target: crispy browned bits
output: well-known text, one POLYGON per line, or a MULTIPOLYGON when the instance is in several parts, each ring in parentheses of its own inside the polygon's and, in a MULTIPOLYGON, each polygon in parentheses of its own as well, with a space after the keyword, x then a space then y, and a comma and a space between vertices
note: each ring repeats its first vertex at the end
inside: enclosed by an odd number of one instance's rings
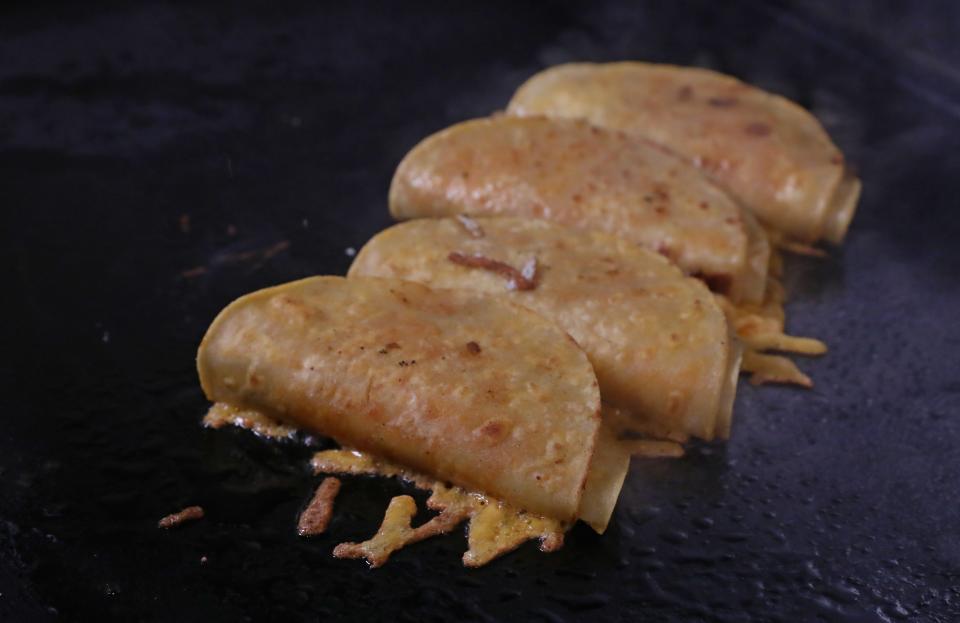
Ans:
POLYGON ((326 477, 317 489, 310 503, 300 516, 297 529, 300 536, 311 536, 321 534, 326 531, 332 516, 334 501, 341 487, 341 481, 334 477, 326 477))
POLYGON ((553 532, 541 538, 540 543, 540 550, 546 553, 558 551, 564 544, 564 532, 553 532))
POLYGON ((482 238, 485 236, 485 232, 477 221, 466 215, 456 215, 458 221, 467 231, 473 238, 482 238))
POLYGON ((269 259, 290 248, 290 241, 283 240, 268 247, 236 253, 218 255, 210 262, 210 266, 198 266, 181 271, 180 276, 185 279, 191 279, 206 274, 212 267, 235 265, 247 262, 255 262, 252 268, 254 270, 258 269, 269 259))
POLYGON ((204 511, 202 507, 198 506, 189 506, 180 511, 166 516, 159 520, 157 528, 166 529, 177 527, 184 523, 192 521, 198 520, 204 517, 204 511))
POLYGON ((333 556, 337 558, 365 558, 372 569, 379 567, 387 562, 392 553, 406 546, 426 539, 436 535, 448 533, 470 516, 470 507, 439 508, 440 513, 427 522, 415 528, 411 528, 411 520, 418 510, 412 497, 404 495, 394 497, 389 504, 380 529, 371 539, 363 542, 347 542, 338 544, 333 551, 333 556))
POLYGON ((479 354, 482 350, 479 344, 475 341, 471 341, 466 344, 467 350, 472 354, 479 354))
POLYGON ((508 288, 524 291, 536 288, 537 283, 536 279, 537 267, 536 258, 530 258, 521 271, 504 262, 479 255, 467 255, 457 252, 451 252, 448 256, 450 262, 470 268, 479 268, 490 271, 508 278, 508 288))

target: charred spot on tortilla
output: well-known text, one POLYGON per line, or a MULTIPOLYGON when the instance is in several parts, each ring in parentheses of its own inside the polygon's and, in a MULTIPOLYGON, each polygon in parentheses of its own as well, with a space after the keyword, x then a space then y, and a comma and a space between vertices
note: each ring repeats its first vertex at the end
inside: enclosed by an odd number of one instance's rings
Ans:
POLYGON ((378 353, 384 355, 389 353, 390 351, 395 350, 400 348, 400 345, 396 342, 390 342, 378 351, 378 353))
POLYGON ((707 103, 711 106, 721 108, 726 108, 735 106, 738 102, 737 98, 733 97, 711 97, 713 98, 708 98, 707 103))
POLYGON ((767 124, 759 122, 752 122, 745 126, 744 130, 748 134, 754 136, 766 136, 772 133, 771 127, 767 124))

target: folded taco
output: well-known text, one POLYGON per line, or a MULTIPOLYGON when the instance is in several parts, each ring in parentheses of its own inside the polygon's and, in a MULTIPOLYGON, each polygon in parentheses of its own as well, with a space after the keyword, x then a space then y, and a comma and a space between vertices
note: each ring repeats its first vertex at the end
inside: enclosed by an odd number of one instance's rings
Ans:
POLYGON ((465 289, 497 296, 527 307, 558 323, 584 349, 596 372, 603 401, 629 414, 628 425, 653 437, 684 441, 691 436, 709 440, 728 437, 740 359, 739 343, 731 337, 723 311, 704 283, 683 275, 682 271, 659 255, 619 238, 596 232, 580 232, 540 220, 505 217, 421 219, 395 225, 377 235, 363 247, 350 269, 349 278, 377 276, 417 281, 435 288, 465 289))
POLYGON ((554 66, 533 76, 515 92, 508 109, 510 115, 584 119, 599 126, 628 132, 664 145, 700 167, 768 225, 799 241, 841 243, 853 216, 860 193, 860 181, 845 164, 844 157, 817 119, 804 108, 782 97, 744 83, 731 76, 699 68, 631 62, 601 64, 577 63, 554 66))
POLYGON ((504 299, 463 291, 436 291, 420 284, 391 279, 315 277, 255 292, 230 303, 215 319, 200 346, 197 363, 202 387, 209 400, 256 411, 301 428, 329 436, 341 444, 418 473, 505 501, 515 507, 563 522, 582 519, 601 532, 605 529, 630 460, 600 432, 600 399, 596 378, 586 355, 566 333, 540 315, 504 299), (589 477, 592 463, 598 465, 597 473, 589 477))
POLYGON ((584 230, 607 232, 665 255, 689 273, 703 278, 711 287, 737 301, 762 301, 770 251, 766 236, 754 217, 692 165, 656 144, 577 121, 499 116, 460 123, 422 140, 403 160, 394 175, 389 196, 390 212, 398 219, 450 216, 462 213, 472 215, 506 215, 537 218, 584 230))

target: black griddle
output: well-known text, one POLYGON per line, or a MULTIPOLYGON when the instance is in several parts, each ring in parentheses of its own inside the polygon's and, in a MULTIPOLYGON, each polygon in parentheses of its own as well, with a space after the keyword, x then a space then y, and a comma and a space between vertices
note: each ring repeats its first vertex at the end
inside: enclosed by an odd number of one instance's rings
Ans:
POLYGON ((6 8, 0 19, 0 260, 6 277, 0 355, 0 621, 461 621, 960 621, 960 294, 960 125, 960 9, 954 2, 691 2, 258 4, 74 3, 6 8), (866 190, 847 242, 826 260, 789 259, 789 329, 826 340, 830 355, 801 363, 817 382, 814 391, 740 385, 731 443, 694 446, 683 461, 635 460, 610 530, 603 538, 578 525, 558 554, 541 554, 534 542, 478 571, 461 567, 462 532, 406 548, 379 570, 330 557, 334 544, 372 535, 391 496, 411 490, 403 484, 347 477, 328 536, 306 541, 295 535, 296 517, 318 484, 306 462, 323 438, 271 444, 240 430, 203 430, 198 423, 207 405, 194 378, 194 351, 209 321, 230 299, 255 289, 318 273, 344 274, 353 250, 389 223, 385 195, 394 166, 421 137, 457 121, 499 110, 526 76, 563 61, 628 58, 713 67, 785 95, 814 111, 860 170, 866 190), (158 518, 191 503, 206 507, 207 519, 167 533, 156 528, 158 518))

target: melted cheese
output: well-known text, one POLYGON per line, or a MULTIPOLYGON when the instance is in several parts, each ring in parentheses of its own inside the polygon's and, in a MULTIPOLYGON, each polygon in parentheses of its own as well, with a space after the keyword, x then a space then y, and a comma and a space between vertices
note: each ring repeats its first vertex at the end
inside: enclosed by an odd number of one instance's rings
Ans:
POLYGON ((416 540, 417 531, 411 528, 410 522, 417 511, 416 503, 411 496, 395 496, 391 501, 387 509, 381 526, 377 533, 369 540, 359 543, 342 543, 336 546, 333 552, 334 556, 340 558, 365 558, 372 567, 378 567, 385 563, 393 552, 416 540))
POLYGON ((283 424, 257 411, 243 409, 221 402, 216 402, 211 407, 203 419, 203 425, 209 428, 218 429, 226 425, 232 425, 249 430, 262 437, 277 439, 289 439, 295 436, 297 429, 291 426, 283 424))
MULTIPOLYGON (((812 380, 798 368, 796 364, 785 356, 767 354, 763 351, 777 351, 807 356, 817 356, 827 352, 827 346, 821 341, 813 338, 792 336, 785 333, 785 316, 784 303, 786 298, 783 286, 775 277, 769 277, 765 300, 760 304, 735 304, 721 294, 716 296, 734 331, 744 346, 744 351, 741 366, 742 371, 751 373, 751 383, 755 385, 766 383, 786 383, 809 388, 813 386, 812 380)), ((774 251, 771 255, 770 275, 779 275, 782 271, 782 255, 774 251)), ((771 241, 784 249, 784 244, 775 234, 771 234, 771 241)))
POLYGON ((540 516, 528 514, 499 501, 495 501, 484 506, 472 515, 468 529, 468 550, 463 557, 464 566, 479 567, 512 550, 528 540, 539 538, 541 551, 555 551, 563 546, 564 528, 560 522, 540 516))
POLYGON ((421 489, 433 491, 426 506, 440 513, 420 526, 413 528, 410 523, 417 511, 415 501, 409 496, 398 496, 392 499, 380 528, 372 538, 360 543, 342 543, 335 548, 334 555, 343 558, 365 558, 373 568, 385 563, 391 554, 405 546, 435 535, 449 532, 463 521, 468 520, 468 550, 463 556, 464 565, 470 567, 481 566, 534 538, 539 538, 541 551, 554 551, 562 546, 566 525, 560 521, 528 513, 496 499, 437 481, 358 451, 346 450, 328 450, 317 453, 311 462, 316 473, 367 474, 403 478, 421 489))
POLYGON ((633 456, 645 458, 679 458, 684 456, 684 449, 682 445, 676 442, 665 440, 635 439, 626 439, 621 441, 626 450, 633 456))
POLYGON ((791 384, 807 388, 812 388, 813 384, 812 380, 798 368, 793 361, 783 356, 763 354, 752 350, 747 350, 744 354, 741 367, 743 371, 751 373, 750 383, 756 385, 767 383, 780 383, 791 384))
MULTIPOLYGON (((552 552, 562 547, 564 534, 568 526, 560 521, 528 513, 496 499, 437 481, 359 451, 341 449, 316 452, 311 462, 314 472, 360 475, 373 475, 403 478, 423 490, 433 491, 425 504, 430 510, 439 511, 436 516, 414 529, 410 522, 417 512, 416 502, 409 496, 397 496, 391 500, 379 530, 371 539, 358 543, 340 543, 332 553, 339 558, 365 558, 372 568, 385 564, 392 553, 406 546, 433 536, 449 532, 468 519, 468 550, 463 556, 464 566, 479 567, 532 539, 539 538, 541 551, 552 552)), ((239 409, 223 403, 215 403, 204 418, 204 425, 213 428, 232 425, 250 430, 261 436, 277 438, 290 438, 297 429, 282 424, 258 412, 239 409)))

